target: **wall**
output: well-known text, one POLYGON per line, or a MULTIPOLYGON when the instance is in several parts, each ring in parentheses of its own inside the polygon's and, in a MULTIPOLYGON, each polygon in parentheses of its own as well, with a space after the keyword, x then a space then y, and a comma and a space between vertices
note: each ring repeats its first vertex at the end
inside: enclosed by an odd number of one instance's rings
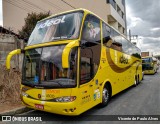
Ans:
MULTIPOLYGON (((16 37, 16 36, 13 35, 0 33, 0 64, 5 65, 6 59, 7 56, 9 52, 18 48, 23 48, 24 44, 23 44, 24 42, 16 37)), ((17 56, 13 56, 11 62, 11 67, 13 68, 17 68, 21 69, 22 65, 22 61, 23 57, 22 55, 15 55, 17 56)))

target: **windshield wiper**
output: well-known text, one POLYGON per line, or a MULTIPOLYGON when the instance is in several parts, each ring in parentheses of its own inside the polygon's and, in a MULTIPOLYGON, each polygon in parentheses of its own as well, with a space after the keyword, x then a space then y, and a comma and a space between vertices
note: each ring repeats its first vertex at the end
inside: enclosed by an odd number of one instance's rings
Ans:
POLYGON ((22 84, 29 86, 34 87, 35 84, 33 83, 34 82, 26 79, 24 80, 22 80, 22 84))
POLYGON ((45 82, 55 82, 60 86, 65 87, 58 81, 53 80, 49 80, 45 82))

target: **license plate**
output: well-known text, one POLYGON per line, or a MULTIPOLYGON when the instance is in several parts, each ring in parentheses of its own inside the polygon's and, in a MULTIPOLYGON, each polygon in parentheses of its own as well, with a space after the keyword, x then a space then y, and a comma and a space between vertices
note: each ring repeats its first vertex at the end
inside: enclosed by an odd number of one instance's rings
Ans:
POLYGON ((35 108, 43 110, 44 109, 44 105, 39 104, 35 104, 35 108))

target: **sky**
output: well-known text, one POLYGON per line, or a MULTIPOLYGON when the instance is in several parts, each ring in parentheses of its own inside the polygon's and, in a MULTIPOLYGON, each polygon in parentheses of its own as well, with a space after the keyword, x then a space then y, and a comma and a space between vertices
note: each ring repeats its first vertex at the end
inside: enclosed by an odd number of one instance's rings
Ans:
MULTIPOLYGON (((127 25, 127 29, 130 29, 132 35, 138 35, 138 40, 134 40, 132 41, 137 42, 137 46, 143 51, 148 51, 153 53, 154 55, 159 54, 160 54, 160 0, 126 0, 126 7, 127 25)), ((2 0, 0 0, 0 25, 2 25, 2 0)))
POLYGON ((126 7, 127 25, 127 29, 130 29, 132 35, 138 35, 138 40, 135 40, 136 43, 137 41, 137 45, 142 51, 146 51, 153 52, 153 55, 160 54, 160 0, 126 0, 126 7))

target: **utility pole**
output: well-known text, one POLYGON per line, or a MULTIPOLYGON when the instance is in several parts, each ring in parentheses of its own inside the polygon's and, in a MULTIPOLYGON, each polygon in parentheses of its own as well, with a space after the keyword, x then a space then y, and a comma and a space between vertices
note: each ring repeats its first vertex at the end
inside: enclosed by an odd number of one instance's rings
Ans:
POLYGON ((131 30, 129 28, 129 39, 131 43, 131 30))

